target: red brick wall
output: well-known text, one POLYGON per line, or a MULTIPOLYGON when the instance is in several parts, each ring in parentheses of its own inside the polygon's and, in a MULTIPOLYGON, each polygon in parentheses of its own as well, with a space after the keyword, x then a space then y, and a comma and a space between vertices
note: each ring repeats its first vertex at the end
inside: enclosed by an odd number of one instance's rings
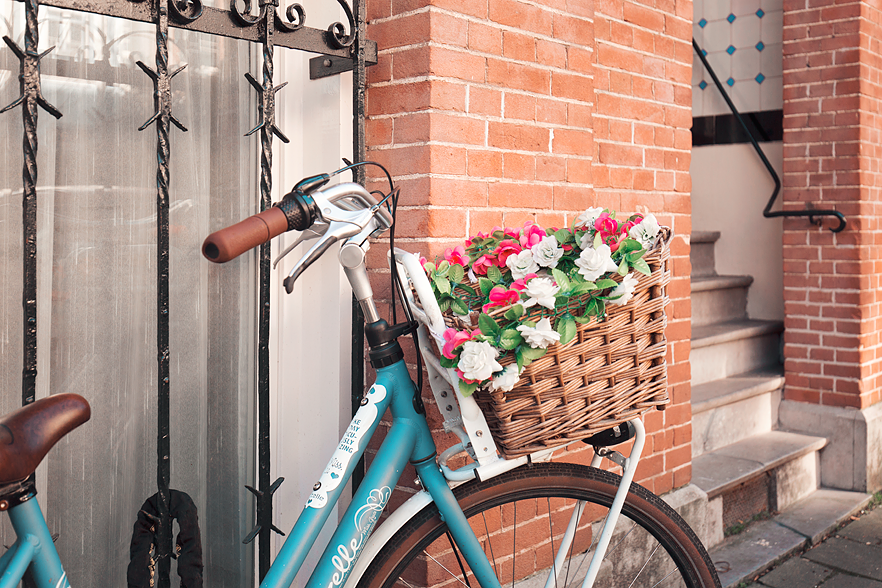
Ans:
POLYGON ((836 235, 828 230, 836 221, 827 221, 824 228, 814 227, 804 219, 784 221, 785 398, 833 406, 866 407, 882 400, 879 378, 880 346, 880 260, 880 122, 880 67, 882 63, 880 11, 863 2, 785 0, 784 27, 784 150, 783 200, 786 208, 796 210, 812 207, 838 210, 848 218, 848 229, 836 235))
MULTIPOLYGON (((690 232, 689 167, 691 111, 691 1, 625 2, 621 0, 520 2, 516 0, 368 0, 369 37, 379 42, 379 64, 370 69, 367 101, 369 158, 386 163, 403 189, 397 236, 401 246, 431 258, 473 233, 496 226, 518 226, 530 219, 544 226, 564 226, 590 205, 625 211, 653 211, 678 234, 673 246, 675 278, 670 288, 672 303, 669 312, 671 407, 647 415, 650 438, 638 478, 659 494, 690 480, 689 270, 687 236, 690 232)), ((561 459, 588 461, 588 452, 578 448, 561 459)))

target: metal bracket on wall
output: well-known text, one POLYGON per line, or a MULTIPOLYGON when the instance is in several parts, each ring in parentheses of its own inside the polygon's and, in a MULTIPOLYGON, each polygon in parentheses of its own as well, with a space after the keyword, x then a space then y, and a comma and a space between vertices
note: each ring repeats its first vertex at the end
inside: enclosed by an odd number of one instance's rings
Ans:
MULTIPOLYGON (((315 80, 333 76, 349 71, 353 71, 354 67, 354 59, 327 55, 320 55, 309 60, 309 76, 310 80, 315 80)), ((377 44, 373 41, 367 41, 365 47, 365 66, 372 66, 378 64, 377 49, 377 44)))

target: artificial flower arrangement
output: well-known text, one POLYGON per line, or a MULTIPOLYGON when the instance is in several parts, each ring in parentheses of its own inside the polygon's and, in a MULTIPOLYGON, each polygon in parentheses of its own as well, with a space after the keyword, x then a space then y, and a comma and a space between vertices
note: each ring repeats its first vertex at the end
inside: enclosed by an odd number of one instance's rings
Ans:
POLYGON ((479 233, 462 245, 449 249, 435 263, 420 259, 441 310, 465 317, 443 333, 442 366, 455 369, 460 379, 460 390, 465 397, 480 388, 503 391, 512 391, 526 365, 546 354, 549 344, 568 344, 576 336, 577 324, 605 318, 607 304, 622 305, 629 301, 638 281, 634 271, 649 275, 650 268, 643 256, 656 240, 660 227, 654 215, 634 214, 622 223, 609 209, 590 208, 577 217, 569 229, 545 229, 529 221, 521 228, 494 228, 489 234, 479 233))

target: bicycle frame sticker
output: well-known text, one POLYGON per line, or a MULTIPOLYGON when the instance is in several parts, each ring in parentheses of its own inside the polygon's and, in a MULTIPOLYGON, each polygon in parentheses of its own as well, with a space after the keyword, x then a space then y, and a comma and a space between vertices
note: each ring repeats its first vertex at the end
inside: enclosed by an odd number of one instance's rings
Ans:
POLYGON ((324 508, 328 503, 328 496, 330 492, 337 488, 343 479, 354 457, 360 454, 359 447, 361 441, 380 415, 376 404, 386 397, 387 391, 385 387, 375 383, 370 389, 363 400, 363 404, 357 411, 319 480, 314 491, 310 495, 306 506, 318 509, 324 508))
POLYGON ((330 559, 336 571, 329 586, 341 586, 346 580, 354 562, 358 557, 366 544, 367 539, 380 516, 393 491, 387 486, 372 490, 365 504, 356 511, 354 518, 355 525, 358 535, 350 541, 348 548, 343 544, 337 546, 337 554, 330 559))

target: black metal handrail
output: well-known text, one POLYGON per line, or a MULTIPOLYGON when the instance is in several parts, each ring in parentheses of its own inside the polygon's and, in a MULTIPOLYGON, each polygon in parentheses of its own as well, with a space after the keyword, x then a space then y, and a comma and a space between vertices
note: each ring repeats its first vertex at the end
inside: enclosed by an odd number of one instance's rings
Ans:
POLYGON ((783 211, 771 212, 771 208, 776 200, 781 188, 781 182, 776 172, 764 153, 754 136, 728 94, 697 43, 693 37, 692 43, 693 48, 732 112, 740 124, 761 160, 774 181, 775 185, 772 195, 763 211, 763 216, 767 218, 780 217, 808 217, 812 224, 820 225, 821 221, 815 218, 822 216, 834 216, 838 218, 840 225, 830 230, 835 233, 842 231, 846 226, 847 222, 843 214, 835 210, 819 210, 783 211))

